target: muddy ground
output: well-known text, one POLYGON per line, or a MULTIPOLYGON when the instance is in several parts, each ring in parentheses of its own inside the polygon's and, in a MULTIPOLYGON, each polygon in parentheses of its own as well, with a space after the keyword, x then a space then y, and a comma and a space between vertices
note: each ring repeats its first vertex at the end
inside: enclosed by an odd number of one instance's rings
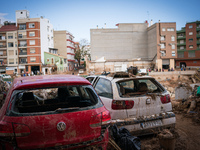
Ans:
MULTIPOLYGON (((173 111, 176 115, 176 126, 174 132, 174 134, 176 134, 175 146, 175 150, 199 150, 200 148, 200 119, 200 115, 199 111, 200 109, 197 104, 197 106, 193 113, 188 113, 187 111, 189 106, 183 105, 185 104, 181 102, 181 107, 174 107, 174 104, 173 107, 173 111)), ((159 139, 158 134, 154 135, 140 137, 141 141, 141 149, 144 150, 163 150, 163 148, 161 148, 159 139)), ((172 104, 175 100, 173 96, 174 96, 174 91, 178 84, 183 83, 190 84, 193 82, 188 78, 183 79, 185 80, 178 79, 180 80, 175 80, 161 81, 159 82, 163 85, 171 92, 172 104)), ((200 100, 200 98, 196 97, 197 100, 200 100)))

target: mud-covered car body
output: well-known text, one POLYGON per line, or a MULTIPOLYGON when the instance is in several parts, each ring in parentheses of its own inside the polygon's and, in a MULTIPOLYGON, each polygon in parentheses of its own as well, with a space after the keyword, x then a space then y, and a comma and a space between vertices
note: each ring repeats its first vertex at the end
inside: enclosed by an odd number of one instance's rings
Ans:
POLYGON ((81 77, 70 75, 47 75, 45 76, 40 76, 24 77, 15 79, 8 93, 5 101, 0 111, 0 149, 71 149, 91 146, 95 149, 106 149, 108 141, 108 122, 110 119, 110 115, 108 110, 104 106, 100 99, 91 85, 87 80, 81 77))
POLYGON ((105 106, 110 112, 112 121, 110 122, 115 123, 119 126, 123 126, 131 132, 135 134, 146 134, 151 133, 157 129, 174 127, 176 122, 175 115, 172 111, 172 107, 170 98, 169 94, 164 87, 153 78, 149 76, 140 76, 130 77, 127 75, 123 76, 115 74, 112 76, 101 76, 94 78, 93 82, 92 80, 93 86, 103 102, 105 106))

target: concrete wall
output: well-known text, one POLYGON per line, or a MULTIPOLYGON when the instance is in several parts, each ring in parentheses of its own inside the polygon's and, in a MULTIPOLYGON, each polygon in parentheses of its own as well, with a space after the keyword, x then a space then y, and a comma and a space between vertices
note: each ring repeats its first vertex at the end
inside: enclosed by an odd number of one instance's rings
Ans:
POLYGON ((158 42, 157 39, 158 41, 157 36, 157 24, 156 24, 152 25, 152 26, 148 28, 148 34, 147 32, 148 38, 148 58, 152 60, 155 56, 157 53, 157 44, 158 42))
POLYGON ((67 47, 66 34, 66 30, 62 30, 64 31, 54 31, 54 47, 58 49, 58 54, 62 55, 63 56, 67 57, 67 47))
POLYGON ((137 58, 147 59, 148 56, 147 51, 147 24, 145 23, 137 23, 133 24, 119 24, 117 29, 92 29, 90 30, 91 38, 91 60, 94 61, 104 56, 106 60, 122 60, 126 59, 127 60, 131 60, 137 58))

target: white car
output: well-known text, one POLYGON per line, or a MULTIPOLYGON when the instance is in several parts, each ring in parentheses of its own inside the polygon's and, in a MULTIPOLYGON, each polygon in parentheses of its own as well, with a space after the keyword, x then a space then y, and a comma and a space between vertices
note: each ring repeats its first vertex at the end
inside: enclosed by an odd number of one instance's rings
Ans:
POLYGON ((11 78, 11 76, 6 74, 1 74, 1 77, 4 78, 11 78))
MULTIPOLYGON (((162 128, 168 128, 175 127, 176 120, 175 115, 172 111, 172 107, 169 93, 167 91, 163 86, 152 77, 148 76, 142 76, 128 77, 127 74, 123 76, 122 74, 118 75, 117 73, 113 75, 93 77, 92 83, 95 89, 106 107, 110 112, 112 121, 110 122, 115 123, 119 126, 123 126, 136 135, 140 135, 144 134, 151 133, 162 128)), ((89 77, 85 78, 88 79, 89 77)))

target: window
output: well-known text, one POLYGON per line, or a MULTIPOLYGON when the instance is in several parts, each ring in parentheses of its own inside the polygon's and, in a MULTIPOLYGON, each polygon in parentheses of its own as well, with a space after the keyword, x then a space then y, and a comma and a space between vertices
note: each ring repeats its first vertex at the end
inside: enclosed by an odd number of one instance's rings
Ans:
POLYGON ((165 44, 163 43, 160 44, 161 49, 164 48, 165 48, 165 44))
POLYGON ((175 41, 175 36, 173 34, 171 37, 171 41, 175 41))
POLYGON ((193 25, 189 25, 189 29, 193 28, 193 25))
POLYGON ((95 89, 97 92, 99 96, 110 98, 113 98, 112 87, 111 86, 111 82, 108 80, 100 78, 95 87, 95 89))
POLYGON ((174 31, 174 28, 167 28, 167 31, 174 31))
POLYGON ((172 51, 172 56, 175 56, 175 51, 172 51))
POLYGON ((30 57, 30 62, 36 62, 36 57, 30 57))
POLYGON ((189 42, 193 42, 193 39, 189 39, 189 42))
POLYGON ((30 53, 35 53, 35 48, 30 48, 30 53))
POLYGON ((35 32, 29 32, 29 36, 35 36, 35 32))
POLYGON ((161 36, 161 39, 159 40, 164 41, 165 40, 165 36, 161 36))
POLYGON ((0 51, 0 55, 3 55, 3 51, 0 51))
POLYGON ((10 50, 8 51, 9 55, 9 56, 13 56, 14 54, 14 50, 10 50))
POLYGON ((195 57, 195 51, 191 52, 188 52, 188 57, 195 57))
POLYGON ((13 47, 13 42, 8 42, 8 47, 13 47))
POLYGON ((175 49, 175 44, 172 44, 171 47, 171 49, 175 49))
POLYGON ((166 56, 166 51, 159 51, 161 52, 161 56, 166 56))
POLYGON ((12 33, 8 33, 8 39, 13 39, 13 34, 12 33))
POLYGON ((193 45, 189 45, 189 48, 193 48, 193 45))
POLYGON ((29 23, 29 28, 35 28, 35 23, 29 23))
POLYGON ((193 35, 193 32, 189 32, 189 35, 193 35))
POLYGON ((29 45, 35 45, 35 40, 30 40, 29 43, 29 45))
POLYGON ((26 24, 22 24, 20 25, 19 26, 19 30, 26 30, 26 24))
POLYGON ((164 28, 162 28, 162 31, 166 31, 166 29, 164 28))
POLYGON ((14 64, 14 59, 12 58, 13 59, 9 59, 9 64, 14 64))
POLYGON ((178 58, 184 58, 184 52, 180 53, 178 53, 178 58))
POLYGON ((47 60, 48 63, 50 61, 48 57, 47 60))
POLYGON ((20 116, 20 114, 24 116, 28 116, 33 115, 33 113, 38 115, 47 114, 55 114, 62 113, 63 110, 68 110, 67 112, 73 112, 74 108, 79 111, 85 110, 87 109, 91 109, 86 107, 90 107, 94 108, 98 107, 93 105, 99 104, 97 105, 101 108, 102 104, 96 94, 91 85, 68 86, 64 86, 60 87, 55 84, 54 88, 48 88, 44 87, 38 88, 32 87, 32 89, 15 90, 12 95, 13 99, 13 106, 11 111, 18 116, 20 116), (44 103, 40 105, 37 103, 40 99, 44 103), (46 95, 45 97, 40 91, 42 91, 47 94, 46 95), (53 91, 54 95, 51 94, 53 91), (70 111, 71 108, 72 111, 70 111))

